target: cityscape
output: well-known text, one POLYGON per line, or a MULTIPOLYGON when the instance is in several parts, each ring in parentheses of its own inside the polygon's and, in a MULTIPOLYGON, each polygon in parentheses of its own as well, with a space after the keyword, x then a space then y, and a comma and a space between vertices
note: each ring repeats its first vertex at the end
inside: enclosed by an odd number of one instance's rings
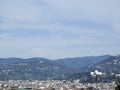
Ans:
POLYGON ((72 81, 60 80, 52 80, 40 81, 36 80, 32 81, 26 80, 27 81, 23 80, 19 80, 13 81, 15 80, 10 80, 8 81, 0 81, 0 88, 3 90, 115 90, 115 82, 107 83, 80 83, 79 80, 75 80, 71 82, 72 81))

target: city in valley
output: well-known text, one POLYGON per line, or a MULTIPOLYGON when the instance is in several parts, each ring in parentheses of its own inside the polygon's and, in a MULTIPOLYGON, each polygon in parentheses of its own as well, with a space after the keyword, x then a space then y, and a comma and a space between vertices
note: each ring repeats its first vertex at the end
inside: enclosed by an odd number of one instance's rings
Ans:
POLYGON ((91 57, 86 57, 72 58, 61 60, 50 60, 43 58, 32 58, 28 59, 16 58, 1 58, 0 61, 0 90, 120 90, 119 88, 120 84, 119 78, 120 76, 120 55, 114 56, 106 55, 102 55, 104 56, 91 57), (93 66, 93 62, 95 63, 93 66), (92 61, 92 63, 89 62, 92 61), (118 82, 117 84, 115 83, 118 82))
POLYGON ((43 81, 33 80, 12 80, 4 81, 0 81, 0 90, 116 90, 114 89, 115 87, 115 82, 107 83, 96 83, 98 82, 94 83, 80 83, 79 79, 77 80, 70 81, 64 80, 47 80, 43 81))

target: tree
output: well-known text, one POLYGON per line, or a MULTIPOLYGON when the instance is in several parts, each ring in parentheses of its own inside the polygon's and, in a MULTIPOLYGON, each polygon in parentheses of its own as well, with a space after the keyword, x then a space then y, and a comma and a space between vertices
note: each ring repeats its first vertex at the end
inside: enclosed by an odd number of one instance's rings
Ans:
POLYGON ((115 83, 116 83, 116 85, 115 90, 120 90, 120 78, 118 78, 115 83))

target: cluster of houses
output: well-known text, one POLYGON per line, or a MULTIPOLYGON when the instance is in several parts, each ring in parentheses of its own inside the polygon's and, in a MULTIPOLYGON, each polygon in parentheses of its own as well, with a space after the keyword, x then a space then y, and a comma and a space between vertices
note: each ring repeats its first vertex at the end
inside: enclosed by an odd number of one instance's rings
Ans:
POLYGON ((35 81, 27 80, 10 80, 8 81, 0 81, 0 89, 3 90, 114 90, 115 85, 114 81, 113 83, 80 83, 79 80, 75 80, 71 82, 72 81, 60 80, 62 81, 58 80, 49 80, 43 81, 33 80, 35 81))

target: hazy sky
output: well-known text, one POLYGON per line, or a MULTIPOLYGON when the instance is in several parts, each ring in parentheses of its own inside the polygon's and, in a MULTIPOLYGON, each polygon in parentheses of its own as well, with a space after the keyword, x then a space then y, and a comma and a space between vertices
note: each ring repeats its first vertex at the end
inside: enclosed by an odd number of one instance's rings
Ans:
POLYGON ((0 57, 42 57, 56 59, 54 58, 74 57, 95 55, 112 54, 120 54, 120 0, 0 0, 0 57))

